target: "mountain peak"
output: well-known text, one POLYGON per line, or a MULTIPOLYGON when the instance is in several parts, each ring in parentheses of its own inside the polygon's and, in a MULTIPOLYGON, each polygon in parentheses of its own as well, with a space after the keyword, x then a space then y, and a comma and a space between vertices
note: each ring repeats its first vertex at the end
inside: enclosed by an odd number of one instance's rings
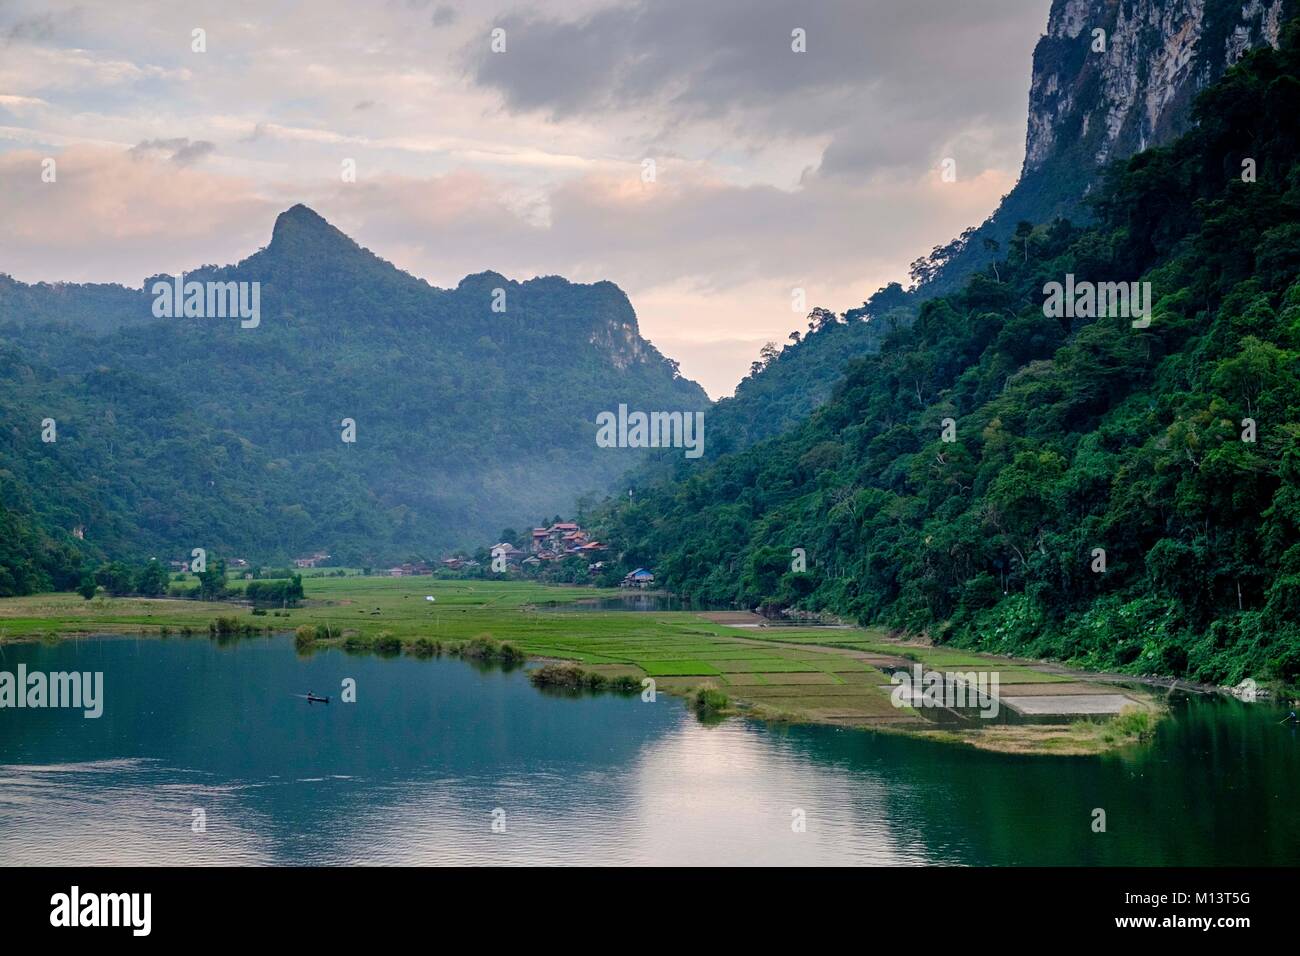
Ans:
POLYGON ((304 275, 315 275, 319 268, 327 265, 330 269, 343 271, 354 278, 375 276, 377 266, 396 275, 400 270, 358 243, 305 204, 298 203, 277 216, 269 245, 257 254, 258 260, 297 270, 304 275))
POLYGON ((349 245, 356 245, 353 241, 308 206, 298 203, 289 208, 278 216, 273 229, 271 246, 288 242, 298 243, 305 240, 318 242, 322 241, 343 242, 349 245))

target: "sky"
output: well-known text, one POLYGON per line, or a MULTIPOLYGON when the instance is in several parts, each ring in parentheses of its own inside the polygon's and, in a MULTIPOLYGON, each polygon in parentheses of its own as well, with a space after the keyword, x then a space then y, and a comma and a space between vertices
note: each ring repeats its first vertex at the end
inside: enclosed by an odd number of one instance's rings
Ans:
POLYGON ((22 281, 118 282, 137 288, 148 275, 238 261, 268 243, 276 215, 302 201, 373 252, 437 286, 453 286, 466 274, 492 270, 518 280, 554 273, 579 282, 614 281, 629 294, 644 335, 716 398, 731 393, 767 340, 782 343, 814 305, 844 312, 890 281, 906 283, 908 264, 989 215, 1017 178, 1023 158, 1032 49, 1045 28, 1050 0, 376 0, 371 1, 0 0, 0 270, 22 281), (956 178, 941 175, 949 158, 956 178))

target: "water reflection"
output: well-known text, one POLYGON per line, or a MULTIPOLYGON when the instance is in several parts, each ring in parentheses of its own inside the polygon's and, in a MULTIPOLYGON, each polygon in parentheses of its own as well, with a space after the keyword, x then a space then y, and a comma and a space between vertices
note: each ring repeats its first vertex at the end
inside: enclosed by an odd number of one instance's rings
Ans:
POLYGON ((737 721, 704 727, 670 696, 646 705, 636 696, 553 697, 536 692, 523 673, 476 668, 455 660, 359 657, 328 650, 300 660, 286 637, 221 645, 202 639, 109 639, 52 645, 10 645, 5 667, 104 670, 106 705, 99 721, 62 711, 0 711, 0 861, 9 864, 501 863, 622 864, 1293 864, 1300 841, 1292 804, 1297 777, 1297 732, 1276 724, 1276 708, 1215 699, 1174 697, 1175 718, 1163 724, 1153 747, 1104 758, 1033 758, 991 754, 913 739, 817 727, 775 728, 737 721), (308 706, 297 694, 330 692, 346 676, 357 680, 358 703, 308 706), (1107 833, 1091 831, 1092 810, 1107 810, 1107 833), (193 833, 193 810, 204 810, 207 831, 193 833), (493 832, 493 809, 504 810, 505 832, 493 832), (791 827, 798 810, 807 824, 802 833, 791 827))

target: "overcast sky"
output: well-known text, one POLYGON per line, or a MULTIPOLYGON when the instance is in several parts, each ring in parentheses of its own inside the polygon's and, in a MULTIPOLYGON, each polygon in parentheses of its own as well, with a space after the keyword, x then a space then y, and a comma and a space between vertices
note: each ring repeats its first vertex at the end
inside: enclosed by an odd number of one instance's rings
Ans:
POLYGON ((266 244, 277 213, 303 201, 376 254, 439 286, 489 268, 516 279, 556 273, 577 281, 613 280, 628 292, 645 335, 715 397, 730 393, 762 346, 805 324, 791 308, 791 289, 806 289, 807 307, 852 308, 887 281, 905 281, 908 262, 986 217, 1014 182, 1022 160, 1032 51, 1046 24, 1049 0, 567 0, 549 3, 439 0, 243 2, 0 0, 0 270, 25 281, 116 281, 138 288, 144 276, 236 261, 266 244), (956 161, 957 182, 943 182, 939 168, 948 156, 956 161), (57 182, 40 179, 46 157, 57 160, 57 182), (794 30, 805 31, 806 53, 792 51, 794 30), (343 162, 355 160, 356 182, 343 182, 343 162), (491 50, 493 30, 504 30, 504 53, 491 50), (206 32, 206 52, 193 51, 195 29, 206 32))

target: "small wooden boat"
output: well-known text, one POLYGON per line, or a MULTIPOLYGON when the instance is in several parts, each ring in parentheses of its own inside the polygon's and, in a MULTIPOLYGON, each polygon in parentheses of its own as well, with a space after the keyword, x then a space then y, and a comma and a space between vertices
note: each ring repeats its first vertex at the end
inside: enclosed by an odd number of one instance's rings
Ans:
POLYGON ((330 699, 328 696, 324 697, 314 695, 309 692, 306 696, 309 702, 318 702, 329 703, 330 699))

